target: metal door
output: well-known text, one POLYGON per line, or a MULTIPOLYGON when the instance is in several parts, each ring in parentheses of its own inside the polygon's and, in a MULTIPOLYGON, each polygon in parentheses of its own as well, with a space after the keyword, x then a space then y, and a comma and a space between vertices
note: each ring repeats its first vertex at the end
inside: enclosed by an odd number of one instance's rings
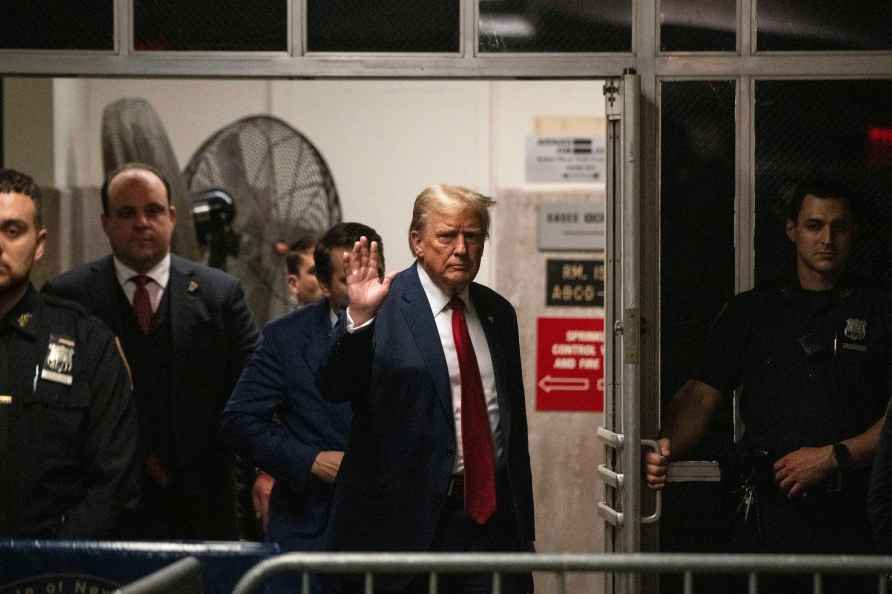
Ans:
MULTIPOLYGON (((656 447, 655 441, 641 441, 641 278, 640 145, 640 78, 631 70, 620 78, 607 80, 604 88, 607 118, 607 275, 605 305, 605 325, 607 349, 605 355, 605 404, 604 425, 597 429, 605 448, 605 462, 599 468, 603 497, 597 508, 605 522, 606 548, 609 552, 639 552, 641 548, 641 525, 658 521, 660 498, 656 498, 654 512, 642 517, 641 492, 641 447, 656 447)), ((628 574, 607 575, 607 593, 636 594, 642 590, 640 576, 628 574)))

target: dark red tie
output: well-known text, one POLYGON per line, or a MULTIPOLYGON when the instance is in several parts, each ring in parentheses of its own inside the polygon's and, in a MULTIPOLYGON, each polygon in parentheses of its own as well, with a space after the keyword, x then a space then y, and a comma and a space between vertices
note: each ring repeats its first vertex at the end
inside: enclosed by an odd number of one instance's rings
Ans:
POLYGON ((464 460, 465 510, 468 516, 478 523, 483 525, 492 515, 496 508, 496 500, 494 448, 480 372, 464 314, 465 305, 459 297, 453 297, 449 304, 452 311, 452 330, 460 369, 461 387, 461 420, 462 442, 464 460))
POLYGON ((151 280, 147 275, 139 274, 130 279, 135 283, 136 287, 133 299, 133 306, 139 326, 145 334, 149 334, 151 328, 153 312, 148 291, 146 287, 151 280))

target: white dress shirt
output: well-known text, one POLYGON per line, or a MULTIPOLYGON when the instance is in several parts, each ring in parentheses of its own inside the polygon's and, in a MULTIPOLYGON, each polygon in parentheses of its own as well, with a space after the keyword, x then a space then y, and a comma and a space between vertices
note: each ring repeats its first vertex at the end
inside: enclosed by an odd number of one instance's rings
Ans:
MULTIPOLYGON (((169 252, 158 264, 144 274, 151 279, 146 285, 153 313, 157 310, 169 281, 171 256, 169 252)), ((131 304, 137 287, 133 277, 141 274, 126 265, 114 256, 113 260, 117 279, 131 304)))
MULTIPOLYGON (((452 311, 448 306, 451 296, 446 294, 437 286, 419 263, 416 267, 422 287, 425 293, 435 321, 446 361, 450 383, 452 405, 455 428, 457 451, 453 474, 463 474, 464 470, 461 421, 461 386, 460 369, 452 329, 452 311)), ((467 287, 457 295, 465 304, 465 317, 480 372, 497 461, 502 458, 504 447, 499 414, 498 395, 496 389, 495 376, 490 349, 477 312, 469 297, 469 291, 467 287)), ((346 317, 346 331, 352 333, 366 328, 373 322, 373 318, 358 326, 353 321, 348 311, 346 317)))
MULTIPOLYGON (((451 296, 443 292, 432 280, 421 265, 415 267, 431 308, 437 328, 448 368, 457 445, 457 454, 453 474, 462 474, 464 470, 461 423, 461 380, 459 363, 452 331, 452 311, 448 305, 451 296)), ((492 359, 488 343, 479 317, 474 306, 469 297, 469 291, 467 287, 457 295, 465 304, 465 317, 480 372, 486 403, 487 412, 496 450, 496 460, 501 459, 503 447, 501 430, 499 422, 499 407, 492 359)))

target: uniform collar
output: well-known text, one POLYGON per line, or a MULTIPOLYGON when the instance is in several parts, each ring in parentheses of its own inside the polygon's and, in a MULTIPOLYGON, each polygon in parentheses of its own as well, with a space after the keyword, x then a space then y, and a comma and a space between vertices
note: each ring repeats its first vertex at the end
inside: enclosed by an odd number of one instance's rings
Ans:
MULTIPOLYGON (((827 291, 830 297, 832 303, 837 304, 845 300, 853 294, 858 287, 866 286, 864 280, 851 273, 846 270, 840 277, 834 287, 827 291)), ((797 275, 794 270, 794 273, 777 283, 783 296, 789 300, 806 293, 818 293, 821 291, 808 291, 802 288, 797 275)))
POLYGON ((28 287, 25 293, 16 305, 9 311, 0 324, 1 328, 10 327, 20 333, 32 338, 36 337, 37 333, 37 326, 35 318, 40 304, 40 300, 33 286, 29 283, 28 287))

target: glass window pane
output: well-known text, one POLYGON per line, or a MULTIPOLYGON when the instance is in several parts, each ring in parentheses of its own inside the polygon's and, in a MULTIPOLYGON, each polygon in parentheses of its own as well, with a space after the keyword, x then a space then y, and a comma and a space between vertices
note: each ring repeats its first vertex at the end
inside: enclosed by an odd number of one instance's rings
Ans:
POLYGON ((783 227, 786 217, 787 204, 796 184, 816 177, 849 187, 861 206, 863 222, 848 267, 859 275, 880 280, 892 288, 892 244, 887 240, 892 234, 892 202, 889 198, 892 177, 892 80, 840 80, 835 81, 758 81, 756 88, 755 122, 756 128, 756 283, 763 283, 788 276, 791 272, 793 253, 783 227))
POLYGON ((757 5, 757 47, 759 51, 854 50, 876 50, 892 48, 892 3, 887 0, 860 0, 856 2, 846 2, 838 0, 760 0, 757 5))
POLYGON ((452 0, 431 2, 416 0, 377 0, 370 2, 359 0, 307 0, 307 46, 309 51, 330 52, 422 52, 455 53, 459 51, 460 14, 460 3, 452 0))
POLYGON ((632 9, 630 0, 606 0, 595 2, 580 2, 576 0, 479 0, 480 17, 479 28, 479 43, 481 52, 630 52, 632 43, 632 9))
POLYGON ((670 398, 694 370, 709 324, 724 303, 734 292, 735 267, 733 242, 735 181, 734 160, 735 83, 731 81, 676 81, 661 83, 661 134, 660 138, 661 178, 661 391, 664 398, 670 398))
POLYGON ((93 0, 68 0, 61 2, 46 0, 29 0, 25 1, 7 1, 0 3, 0 22, 5 23, 4 30, 0 38, 0 49, 46 49, 69 50, 114 50, 114 4, 112 0, 97 1, 93 0))
POLYGON ((736 0, 660 0, 660 33, 661 51, 667 52, 678 51, 736 51, 736 0))
POLYGON ((176 0, 138 0, 134 4, 135 49, 145 51, 287 51, 287 0, 195 0, 188 2, 180 2, 176 0))
MULTIPOLYGON (((734 81, 673 81, 661 83, 660 121, 660 213, 661 254, 660 259, 660 330, 661 398, 665 404, 694 372, 698 366, 708 328, 725 301, 734 293, 735 265, 733 240, 735 181, 735 85, 734 81)), ((723 487, 714 483, 677 484, 664 491, 659 550, 670 552, 728 551, 727 514, 723 487)), ((685 457, 703 460, 723 459, 731 446, 733 432, 730 398, 726 398, 701 443, 685 457)), ((719 576, 698 576, 698 586, 709 592, 728 591, 719 576)), ((660 579, 661 592, 682 591, 681 576, 664 574, 660 579)))

